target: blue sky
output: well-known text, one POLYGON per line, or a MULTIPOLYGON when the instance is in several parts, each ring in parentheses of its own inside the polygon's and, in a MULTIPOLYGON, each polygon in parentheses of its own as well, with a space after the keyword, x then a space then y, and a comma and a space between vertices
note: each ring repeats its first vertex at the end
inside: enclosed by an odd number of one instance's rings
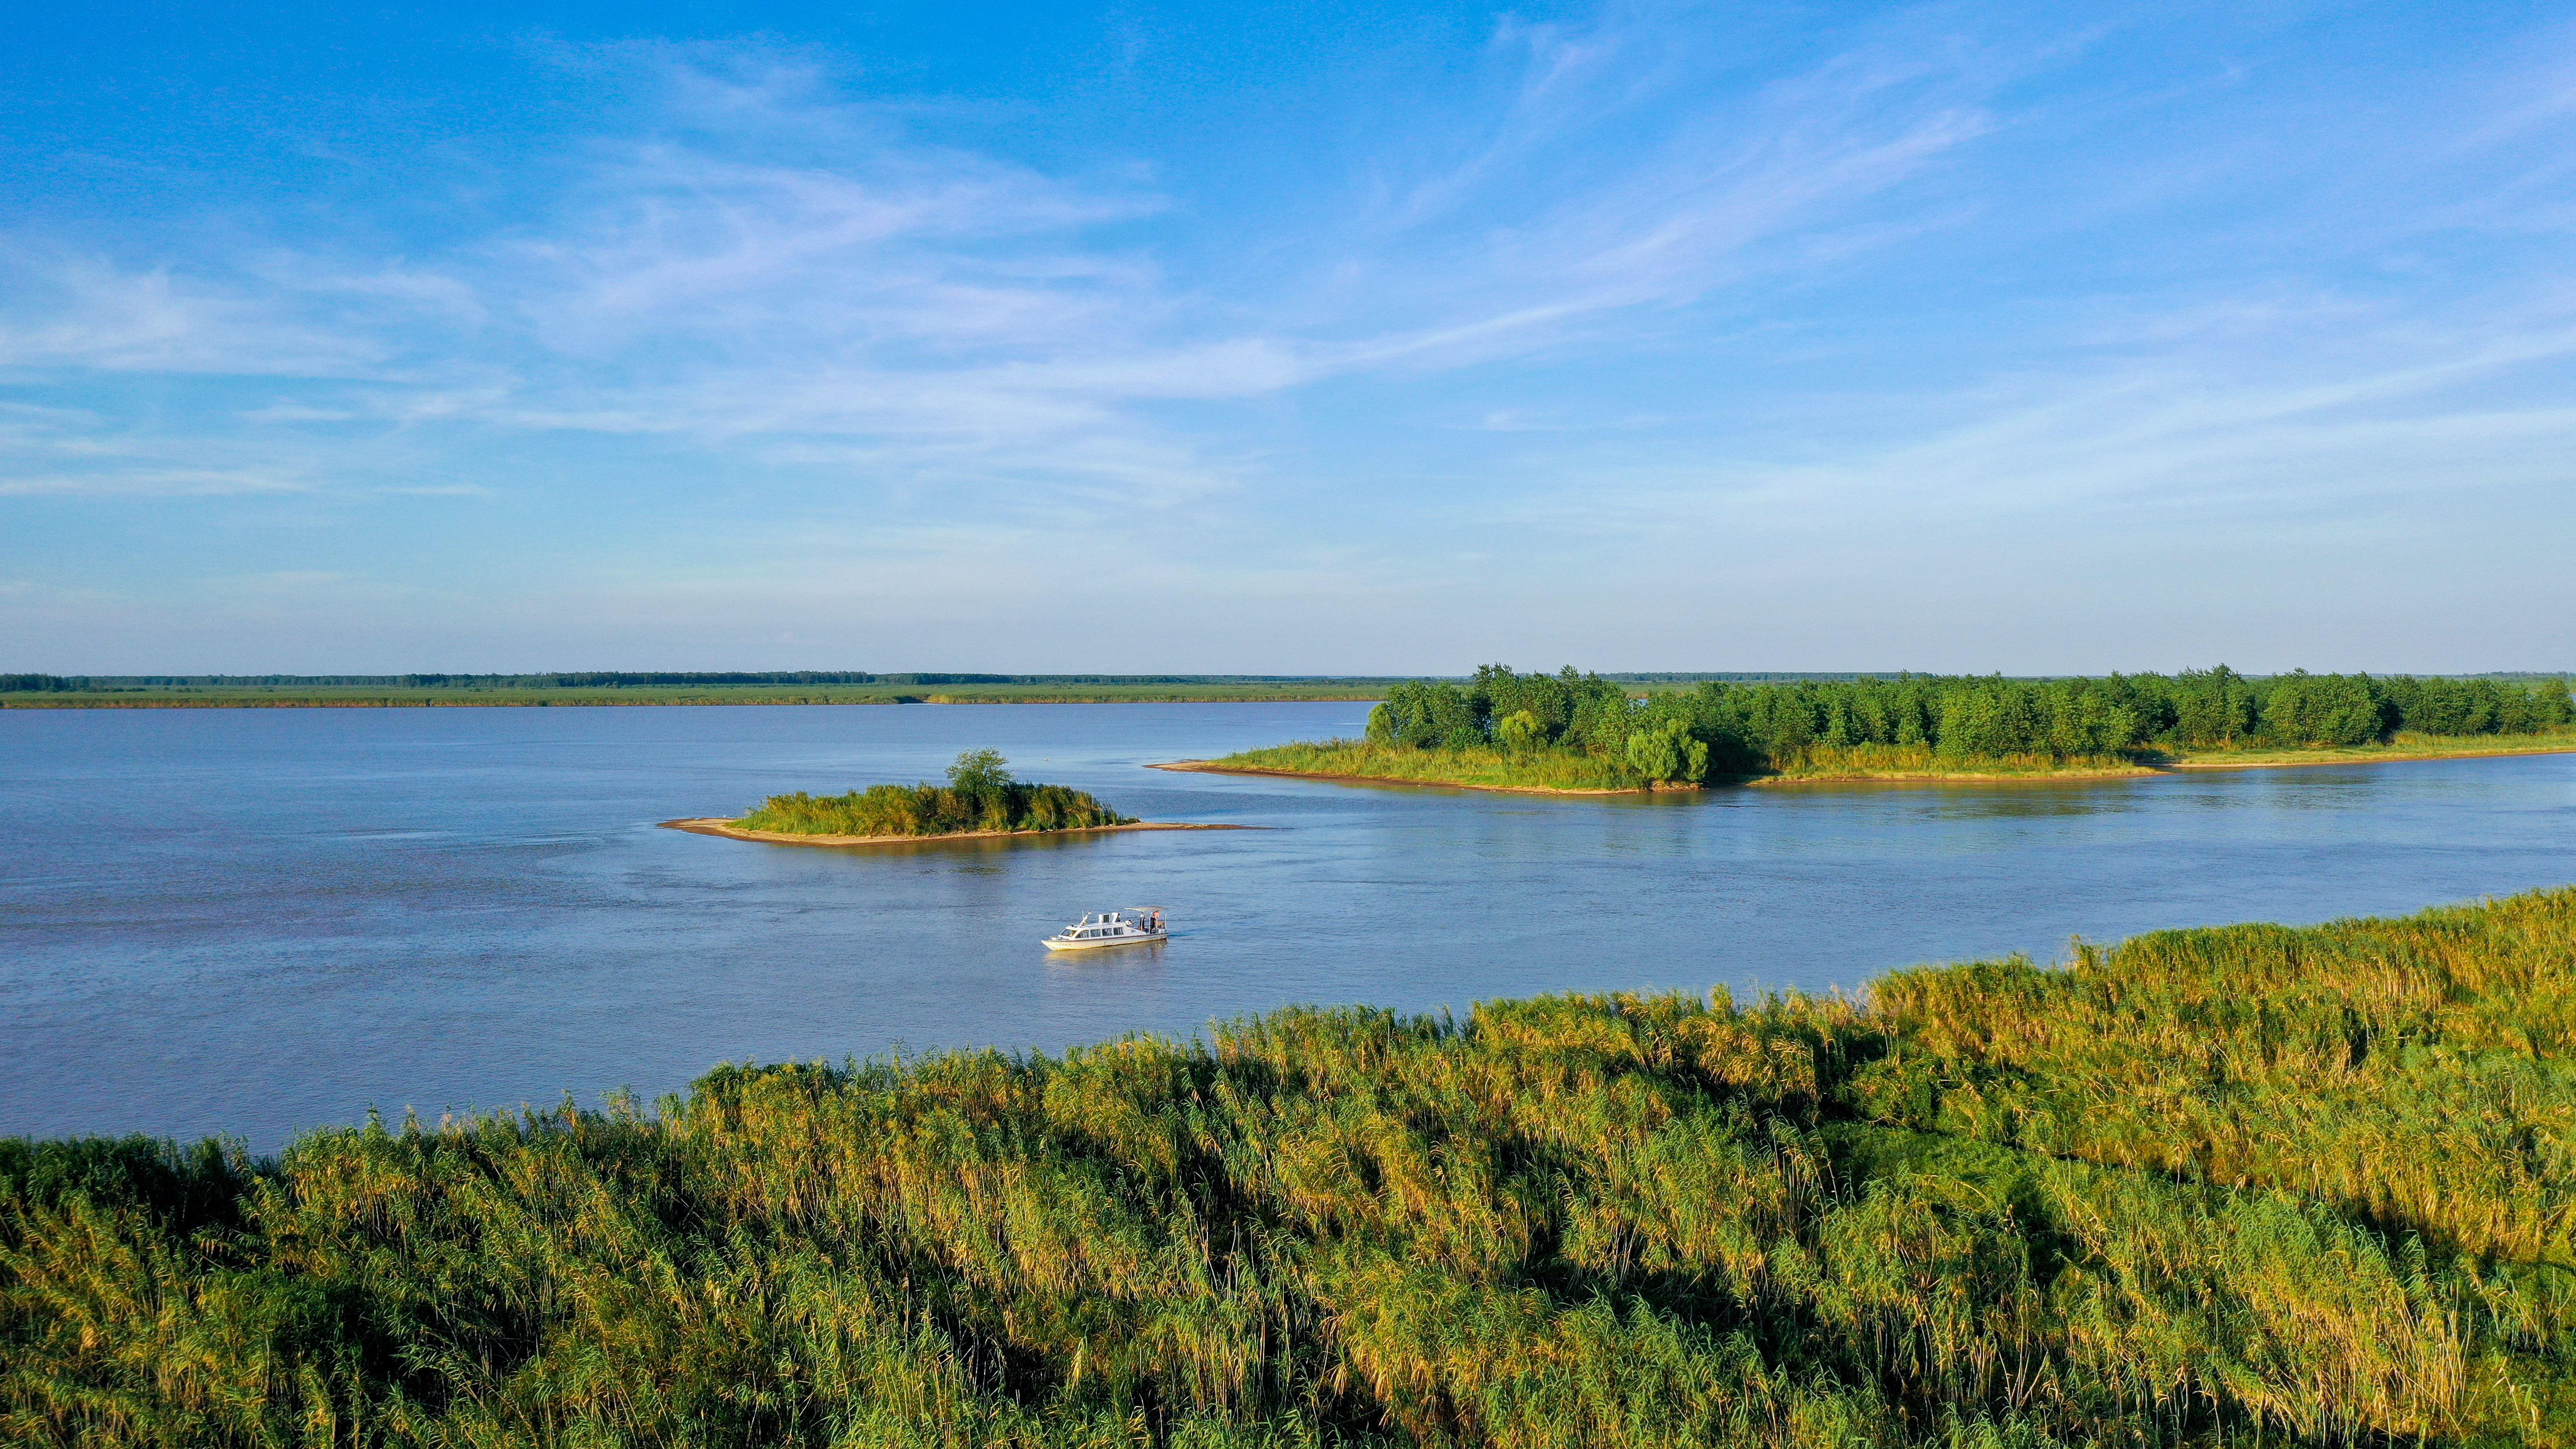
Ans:
POLYGON ((2568 668, 2576 511, 2576 14, 2542 5, 1371 6, 1303 4, 1004 8, 69 7, 17 17, 0 84, 0 667, 74 672, 719 668, 1453 672, 1486 660, 1623 669, 2568 668))

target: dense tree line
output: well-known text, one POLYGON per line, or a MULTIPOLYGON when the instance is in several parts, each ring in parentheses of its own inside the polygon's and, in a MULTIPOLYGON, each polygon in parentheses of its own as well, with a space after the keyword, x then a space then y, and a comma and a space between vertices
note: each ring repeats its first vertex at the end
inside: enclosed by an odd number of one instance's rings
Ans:
POLYGON ((976 831, 1049 831, 1134 823, 1087 793, 1060 786, 1014 780, 1002 755, 988 749, 963 752, 948 772, 948 783, 881 784, 835 797, 815 797, 803 792, 772 797, 736 823, 744 828, 785 833, 866 836, 927 836, 976 831))
POLYGON ((438 687, 635 688, 689 686, 766 685, 843 685, 878 683, 881 676, 855 671, 693 672, 647 672, 587 671, 524 676, 419 674, 400 676, 397 682, 407 687, 438 687))
POLYGON ((2454 736, 2534 733, 2566 727, 2576 719, 2567 684, 2353 674, 2244 677, 2227 668, 2053 680, 1927 675, 1746 685, 1715 681, 1634 701, 1620 684, 1568 668, 1551 677, 1489 664, 1464 685, 1422 680, 1396 686, 1369 717, 1370 741, 1452 750, 1493 745, 1516 751, 1562 749, 1628 761, 1645 778, 1691 780, 1772 768, 1820 747, 1919 747, 1946 758, 2034 757, 2054 760, 2123 757, 2146 751, 2362 745, 2407 733, 2454 736))
POLYGON ((967 1446, 1320 1449, 1324 1446, 1832 1446, 1841 1449, 2565 1443, 2576 1426, 2576 1056, 2576 889, 2391 920, 2156 933, 2046 971, 2015 961, 1903 972, 1855 1002, 1619 995, 1486 1003, 1461 1021, 1356 1008, 1287 1010, 1222 1026, 1203 1044, 1133 1038, 1056 1057, 972 1052, 862 1065, 721 1068, 665 1104, 312 1132, 271 1162, 215 1144, 0 1140, 0 1439, 50 1446, 967 1446))

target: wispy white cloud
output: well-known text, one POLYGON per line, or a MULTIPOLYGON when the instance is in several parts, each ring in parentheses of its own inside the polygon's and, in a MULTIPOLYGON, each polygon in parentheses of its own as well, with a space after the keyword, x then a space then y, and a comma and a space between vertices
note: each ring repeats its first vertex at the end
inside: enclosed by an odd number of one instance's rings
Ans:
POLYGON ((93 254, 22 241, 0 257, 0 368, 265 375, 285 373, 342 374, 381 358, 384 348, 364 327, 336 327, 296 317, 291 300, 214 282, 170 265, 126 269, 93 254))
POLYGON ((2535 487, 2562 486, 2576 446, 2576 410, 2557 392, 2506 400, 2494 385, 2535 364, 2576 364, 2576 315, 2447 330, 2378 315, 2357 326, 2351 307, 2319 304, 2301 312, 2308 325, 2292 334, 2267 328, 2268 349, 2245 354, 2243 316, 2210 313, 2195 334, 2161 318, 2154 356, 2104 358, 2076 372, 1999 377, 1945 396, 1874 400, 1877 408, 1906 415, 1875 445, 1837 447, 1827 458, 1777 430, 1748 441, 1740 455, 1690 467, 1665 463, 1614 472, 1593 489, 1559 493, 1540 483, 1506 501, 1478 500, 1512 525, 1634 541, 1680 537, 1720 539, 1799 566, 1859 577, 1937 545, 1959 564, 2004 565, 2034 537, 2032 522, 2080 516, 2097 546, 2134 546, 2153 536, 2234 550, 2250 539, 2278 551, 2281 568, 2304 568, 2295 541, 2324 522, 2377 528, 2390 548, 2406 541, 2383 521, 2422 514, 2433 498, 2498 500, 2535 487))
MULTIPOLYGON (((1707 12, 1614 7, 1581 22, 1499 21, 1453 108, 1386 98, 1340 189, 1312 180, 1251 230, 1130 155, 1038 163, 852 86, 830 57, 751 46, 562 49, 560 63, 621 72, 649 101, 529 161, 535 199, 399 250, 368 229, 226 241, 23 238, 0 261, 0 384, 52 409, 0 409, 0 492, 29 496, 307 493, 355 500, 578 493, 617 516, 626 460, 785 482, 795 520, 680 521, 694 569, 824 538, 883 578, 956 576, 960 560, 1042 560, 1058 531, 1143 512, 1208 549, 1207 585, 1368 595, 1407 569, 1407 537, 1499 518, 1522 537, 1484 539, 1484 562, 1582 537, 1609 551, 1657 536, 1764 538, 1794 557, 1838 526, 1903 544, 2072 511, 2125 526, 2369 506, 2416 475, 2489 490, 2525 486, 2574 435, 2550 385, 2570 367, 2576 281, 2538 250, 2491 272, 2425 262, 2449 229, 2541 235, 2567 218, 2576 46, 2555 29, 2480 103, 2470 82, 2402 146, 2311 128, 2293 159, 2251 138, 2128 145, 2168 107, 2260 83, 2261 68, 2029 97, 2139 17, 2076 24, 1940 5, 1842 25, 1792 65, 1743 71, 1707 12), (2172 251, 2125 250, 2121 228, 2225 192, 2233 210, 2217 232, 2174 225, 2172 251), (1292 520, 1311 496, 1377 519, 1384 544, 1292 520), (1431 433, 1501 450, 1371 460, 1431 433), (557 475, 504 478, 490 460, 547 450, 557 475), (2295 205, 2245 200, 2265 184, 2298 190, 2295 205), (186 378, 193 410, 143 383, 186 378), (1299 456, 1329 432, 1334 461, 1299 456)), ((863 579, 845 596, 893 607, 863 579)))
MULTIPOLYGON (((1656 39, 1603 25, 1580 36, 1504 23, 1493 63, 1525 71, 1496 140, 1469 160, 1407 184, 1413 256, 1370 256, 1379 284, 1333 296, 1350 233, 1330 217, 1287 272, 1249 279, 1253 295, 1205 296, 1174 285, 1142 246, 1101 242, 1100 230, 1154 216, 1170 203, 1117 169, 1075 178, 912 138, 886 108, 842 101, 810 62, 625 49, 595 60, 655 67, 667 109, 650 139, 590 143, 590 160, 542 214, 428 258, 260 255, 125 271, 90 256, 55 256, 0 338, 0 362, 32 367, 334 376, 350 383, 236 411, 239 420, 274 427, 372 422, 809 440, 779 457, 864 457, 873 471, 946 474, 970 454, 988 485, 1007 490, 1018 473, 1036 498, 1087 472, 1086 498, 1129 491, 1139 505, 1226 487, 1230 473, 1146 411, 1157 404, 1249 400, 1383 367, 1442 368, 1545 348, 1601 311, 1689 300, 1749 251, 1885 187, 1983 127, 1953 78, 1910 98, 1895 94, 1921 76, 1847 56, 1735 113, 1691 120, 1639 166, 1566 190, 1521 216, 1525 165, 1572 114, 1649 101, 1619 66, 1656 39), (757 153, 780 134, 804 138, 795 160, 725 152, 729 132, 757 153), (1425 235, 1467 213, 1507 222, 1463 236, 1425 235)), ((1363 228, 1362 248, 1387 246, 1385 228, 1363 228)))
POLYGON ((182 467, 130 464, 73 471, 33 470, 0 478, 0 496, 155 496, 160 497, 298 493, 314 491, 308 479, 257 467, 222 468, 182 467))
POLYGON ((168 439, 139 436, 91 410, 0 403, 0 496, 157 496, 307 492, 313 484, 297 470, 257 449, 190 438, 168 439))

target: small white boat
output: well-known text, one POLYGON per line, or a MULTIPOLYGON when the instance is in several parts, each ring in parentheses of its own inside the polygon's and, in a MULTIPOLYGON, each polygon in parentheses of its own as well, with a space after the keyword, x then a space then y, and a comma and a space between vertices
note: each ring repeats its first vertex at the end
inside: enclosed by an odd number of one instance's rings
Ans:
POLYGON ((1168 935, 1161 908, 1133 908, 1128 910, 1089 914, 1041 942, 1050 950, 1088 949, 1163 940, 1168 935))

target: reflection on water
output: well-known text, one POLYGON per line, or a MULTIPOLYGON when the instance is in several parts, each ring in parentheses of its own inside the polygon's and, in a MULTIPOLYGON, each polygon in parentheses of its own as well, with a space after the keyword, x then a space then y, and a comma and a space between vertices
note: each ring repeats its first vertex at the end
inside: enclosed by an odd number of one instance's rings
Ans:
POLYGON ((1894 965, 2020 951, 2051 959, 2075 933, 2101 941, 2160 926, 2385 912, 2576 878, 2576 757, 2219 772, 2054 784, 1816 785, 1572 799, 1156 772, 1143 764, 1359 729, 1366 705, 52 712, 0 713, 0 1131, 234 1131, 265 1147, 300 1125, 387 1113, 674 1089, 720 1058, 803 1058, 980 1044, 1053 1049, 1141 1029, 1181 1032, 1283 1003, 1364 1001, 1418 1010, 1549 990, 1853 986, 1894 965), (655 828, 660 819, 736 812, 769 793, 935 777, 960 748, 990 744, 1027 775, 1088 789, 1132 815, 1276 828, 1024 838, 835 850, 745 843, 655 828), (1145 901, 1171 909, 1170 942, 1061 959, 1038 939, 1081 913, 1145 901))

